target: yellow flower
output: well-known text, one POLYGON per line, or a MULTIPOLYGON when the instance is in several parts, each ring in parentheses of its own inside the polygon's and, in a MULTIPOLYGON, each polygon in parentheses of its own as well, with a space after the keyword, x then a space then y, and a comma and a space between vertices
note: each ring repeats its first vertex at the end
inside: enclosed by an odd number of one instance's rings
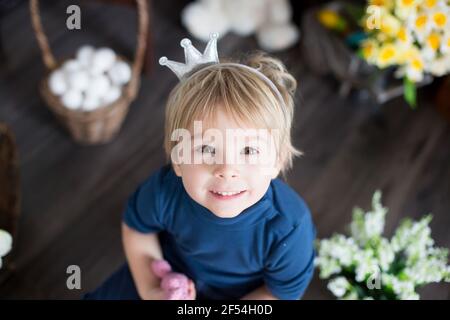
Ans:
POLYGON ((407 28, 403 26, 403 27, 400 28, 397 34, 397 38, 399 39, 401 43, 406 44, 404 43, 409 43, 411 42, 411 38, 407 28))
POLYGON ((419 56, 415 57, 413 57, 409 62, 406 67, 406 74, 409 79, 415 82, 419 82, 423 79, 424 65, 422 58, 419 56))
POLYGON ((424 30, 427 25, 428 20, 428 16, 424 14, 420 14, 422 15, 417 16, 415 20, 414 25, 417 31, 418 30, 424 30))
POLYGON ((401 26, 401 22, 395 17, 394 16, 389 14, 385 14, 381 19, 381 26, 380 31, 390 36, 396 36, 401 26))
POLYGON ((410 26, 421 43, 425 37, 430 31, 432 28, 432 23, 428 15, 426 14, 421 13, 421 14, 412 17, 412 26, 410 26))
POLYGON ((402 53, 402 63, 405 67, 405 73, 408 78, 412 81, 417 82, 423 80, 423 74, 425 65, 422 57, 419 50, 415 46, 411 46, 402 53))
POLYGON ((412 8, 416 5, 416 1, 414 0, 397 0, 397 6, 399 6, 401 8, 412 8))
POLYGON ((405 19, 413 12, 416 10, 417 5, 417 1, 415 0, 396 0, 396 5, 395 12, 396 16, 401 17, 399 18, 405 19))
POLYGON ((433 32, 429 34, 426 40, 427 46, 434 50, 432 51, 436 51, 439 49, 441 41, 441 35, 435 32, 433 32))
POLYGON ((394 64, 397 62, 398 54, 399 49, 392 44, 384 44, 380 49, 377 58, 377 65, 381 68, 394 64))
POLYGON ((414 58, 420 56, 420 52, 418 48, 413 44, 409 44, 404 46, 400 48, 400 51, 397 60, 398 64, 405 64, 412 60, 414 58))
POLYGON ((369 5, 377 5, 375 6, 383 7, 387 9, 392 9, 394 4, 394 0, 369 0, 369 5))
POLYGON ((339 24, 340 18, 336 12, 332 10, 323 9, 318 12, 318 18, 321 23, 325 26, 331 29, 335 27, 335 26, 339 24))
POLYGON ((422 71, 424 67, 423 61, 419 58, 413 58, 410 63, 410 65, 413 69, 417 70, 422 71))
POLYGON ((424 67, 422 60, 418 59, 413 59, 406 67, 406 75, 410 80, 414 82, 418 82, 422 80, 423 79, 423 75, 424 67))
POLYGON ((442 11, 437 11, 433 13, 432 17, 434 24, 437 28, 439 28, 443 29, 447 24, 448 19, 446 13, 445 13, 442 11))
POLYGON ((362 52, 363 56, 366 60, 370 62, 374 61, 375 58, 378 50, 376 41, 371 40, 367 40, 363 42, 362 47, 362 52))
POLYGON ((438 1, 436 0, 426 0, 422 2, 424 3, 423 4, 425 8, 429 9, 433 9, 437 5, 438 1))

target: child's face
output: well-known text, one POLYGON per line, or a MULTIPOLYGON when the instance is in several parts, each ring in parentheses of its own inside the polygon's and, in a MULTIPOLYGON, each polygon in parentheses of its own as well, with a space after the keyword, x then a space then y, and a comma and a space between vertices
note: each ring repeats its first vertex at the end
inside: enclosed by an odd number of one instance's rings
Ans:
MULTIPOLYGON (((178 164, 174 164, 174 170, 182 179, 184 188, 193 200, 205 207, 219 217, 228 218, 236 216, 244 210, 259 201, 265 194, 270 184, 271 180, 279 174, 279 163, 276 151, 274 147, 274 137, 266 130, 254 130, 259 128, 248 126, 244 127, 220 110, 213 122, 214 126, 208 126, 202 121, 202 131, 195 130, 195 134, 200 133, 199 139, 192 139, 191 152, 192 160, 195 156, 200 157, 202 161, 178 164), (227 138, 227 134, 237 132, 237 128, 243 133, 243 139, 237 139, 227 138), (224 139, 216 139, 219 134, 224 139)), ((190 130, 193 137, 194 130, 190 130)))

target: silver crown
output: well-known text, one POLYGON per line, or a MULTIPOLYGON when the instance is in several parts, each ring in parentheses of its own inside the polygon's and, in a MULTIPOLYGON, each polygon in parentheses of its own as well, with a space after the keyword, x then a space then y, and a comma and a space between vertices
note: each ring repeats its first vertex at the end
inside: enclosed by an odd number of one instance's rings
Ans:
POLYGON ((159 65, 166 66, 174 72, 177 77, 181 80, 183 76, 193 70, 197 66, 202 64, 211 63, 219 63, 219 60, 217 50, 217 40, 219 36, 218 33, 212 33, 203 54, 194 47, 189 39, 185 38, 181 40, 180 45, 184 48, 185 58, 185 64, 179 62, 173 61, 164 56, 159 59, 159 65))

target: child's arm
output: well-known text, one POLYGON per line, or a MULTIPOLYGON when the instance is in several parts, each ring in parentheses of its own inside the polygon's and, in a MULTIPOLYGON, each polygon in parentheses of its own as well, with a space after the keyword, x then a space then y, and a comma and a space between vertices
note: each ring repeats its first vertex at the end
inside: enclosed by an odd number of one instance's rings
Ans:
POLYGON ((264 285, 260 287, 242 297, 241 300, 277 300, 277 298, 270 292, 266 286, 267 285, 264 285))
POLYGON ((153 273, 150 266, 152 261, 158 259, 162 259, 162 253, 157 233, 152 233, 146 234, 140 233, 130 228, 124 223, 122 223, 122 237, 125 253, 133 278, 137 290, 141 298, 147 300, 160 300, 164 299, 164 293, 160 287, 160 280, 153 273))

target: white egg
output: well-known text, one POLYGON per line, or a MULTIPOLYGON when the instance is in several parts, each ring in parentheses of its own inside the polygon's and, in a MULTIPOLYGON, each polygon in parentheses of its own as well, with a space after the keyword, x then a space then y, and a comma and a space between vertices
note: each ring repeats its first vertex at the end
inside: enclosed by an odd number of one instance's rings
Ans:
POLYGON ((89 87, 90 81, 90 77, 88 72, 84 70, 76 70, 78 71, 71 72, 66 74, 68 84, 71 89, 76 89, 80 91, 84 91, 85 90, 89 87))
POLYGON ((51 74, 48 80, 48 82, 49 88, 52 93, 56 95, 62 95, 68 89, 68 85, 65 76, 64 72, 60 70, 56 70, 51 73, 51 74))
POLYGON ((127 62, 121 61, 117 61, 111 68, 108 72, 108 74, 111 79, 113 83, 113 84, 121 86, 129 82, 131 78, 131 69, 127 62))
MULTIPOLYGON (((12 246, 12 237, 9 233, 5 231, 0 229, 0 258, 6 255, 11 250, 12 246)), ((1 264, 0 263, 0 266, 1 268, 1 264)), ((0 261, 1 262, 1 258, 0 261)))
POLYGON ((87 67, 91 65, 93 56, 95 51, 94 47, 93 47, 89 45, 84 45, 78 49, 76 56, 77 60, 82 66, 87 67))
POLYGON ((108 77, 104 75, 98 75, 96 76, 92 76, 89 86, 86 91, 86 95, 101 97, 103 97, 109 89, 111 85, 108 77))
POLYGON ((81 67, 80 63, 76 60, 74 59, 72 59, 67 61, 62 65, 62 69, 66 72, 71 72, 78 71, 81 67))
POLYGON ((102 105, 101 101, 99 97, 94 95, 89 95, 84 98, 81 108, 85 111, 90 111, 94 110, 102 105))
POLYGON ((102 101, 104 105, 109 104, 117 100, 121 95, 121 91, 120 87, 116 86, 111 86, 110 88, 105 95, 104 94, 102 101))
POLYGON ((70 90, 63 94, 63 95, 61 99, 63 104, 68 108, 73 110, 76 109, 80 108, 83 98, 82 94, 80 91, 76 90, 70 90))
POLYGON ((92 58, 91 70, 92 74, 100 74, 104 72, 105 72, 112 67, 116 60, 116 55, 114 51, 112 49, 108 48, 101 48, 97 50, 96 51, 92 58))

